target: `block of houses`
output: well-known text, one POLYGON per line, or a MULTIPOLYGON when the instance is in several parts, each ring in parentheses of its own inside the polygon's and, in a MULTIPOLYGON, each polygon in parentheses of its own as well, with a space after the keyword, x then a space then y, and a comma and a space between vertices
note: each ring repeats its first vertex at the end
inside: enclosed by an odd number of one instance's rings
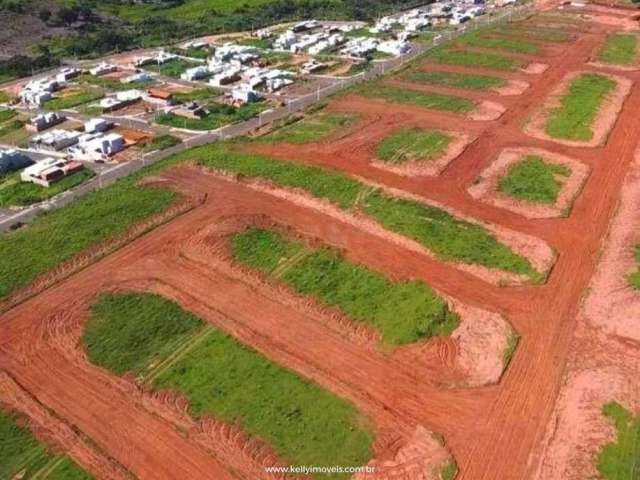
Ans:
POLYGON ((103 98, 95 105, 101 108, 104 113, 111 112, 120 109, 137 102, 142 98, 142 93, 138 90, 128 90, 126 91, 117 92, 114 96, 103 98))
POLYGON ((115 65, 104 62, 101 63, 90 69, 89 73, 94 76, 99 76, 109 74, 117 71, 118 67, 115 65))
POLYGON ((78 143, 69 149, 68 152, 73 159, 86 161, 99 162, 108 161, 111 157, 125 148, 125 141, 122 135, 115 133, 104 134, 99 133, 95 134, 85 134, 79 139, 78 143))
POLYGON ((37 115, 29 120, 29 123, 25 126, 26 130, 33 132, 39 132, 45 130, 61 123, 65 121, 66 117, 63 113, 55 112, 51 112, 49 113, 42 113, 37 115))
POLYGON ((222 86, 230 84, 240 80, 240 75, 241 69, 236 67, 229 66, 227 69, 213 76, 209 82, 212 86, 222 86))
POLYGON ((410 43, 406 41, 394 40, 390 40, 388 41, 384 41, 378 44, 377 50, 381 52, 396 56, 404 55, 410 51, 411 47, 410 43))
POLYGON ((199 80, 204 79, 211 75, 211 73, 207 67, 203 66, 198 66, 187 69, 180 76, 181 79, 189 81, 195 81, 199 80))
POLYGON ((57 129, 53 129, 39 134, 32 137, 29 143, 32 148, 40 150, 59 151, 76 144, 81 134, 80 132, 57 129))
POLYGON ((165 106, 170 106, 176 103, 173 93, 167 90, 155 88, 150 88, 152 89, 147 90, 145 100, 149 102, 165 106))
POLYGON ((113 123, 106 120, 102 118, 93 118, 88 120, 88 121, 84 123, 84 133, 101 133, 106 131, 113 127, 113 123))
POLYGON ((14 171, 27 167, 34 163, 32 159, 23 153, 13 149, 0 149, 0 176, 3 176, 14 171))
POLYGON ((66 67, 61 69, 56 76, 56 80, 61 83, 63 83, 77 77, 81 74, 81 70, 77 68, 73 67, 66 67))
POLYGON ((25 182, 31 182, 46 187, 60 180, 66 176, 84 169, 84 167, 81 163, 58 158, 47 158, 30 165, 21 172, 21 180, 25 182))

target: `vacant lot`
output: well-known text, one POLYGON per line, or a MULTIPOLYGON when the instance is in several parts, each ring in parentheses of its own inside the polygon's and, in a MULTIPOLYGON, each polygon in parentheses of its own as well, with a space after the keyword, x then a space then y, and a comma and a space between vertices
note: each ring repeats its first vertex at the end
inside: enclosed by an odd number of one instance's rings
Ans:
POLYGON ((562 177, 567 177, 572 172, 566 167, 545 162, 540 156, 530 155, 510 167, 506 175, 498 180, 498 190, 505 194, 515 198, 535 203, 554 204, 563 185, 562 177))
POLYGON ((545 128, 547 134, 555 138, 587 141, 593 137, 592 125, 600 109, 608 94, 617 86, 615 81, 601 74, 582 73, 571 82, 568 93, 561 100, 561 106, 552 112, 545 128))
POLYGON ((455 65, 474 67, 499 70, 514 70, 525 65, 522 61, 494 54, 446 49, 436 49, 427 55, 427 58, 437 63, 455 65))
POLYGON ((91 90, 84 90, 71 92, 67 94, 63 91, 60 95, 45 103, 43 107, 45 110, 54 111, 68 109, 94 101, 104 97, 104 92, 100 89, 93 89, 91 90))
POLYGON ((412 70, 403 74, 401 77, 406 80, 418 83, 437 85, 474 90, 486 90, 503 86, 507 83, 504 79, 497 77, 482 75, 445 72, 412 70))
POLYGON ((91 170, 86 169, 66 177, 48 187, 43 187, 30 182, 21 182, 18 172, 4 179, 0 179, 0 207, 25 206, 40 202, 50 198, 62 192, 81 184, 95 176, 91 170))
POLYGON ((458 42, 464 45, 492 49, 498 49, 512 52, 530 54, 536 54, 540 53, 540 47, 536 44, 519 39, 497 38, 483 36, 483 33, 474 33, 472 34, 468 34, 458 39, 458 42))
POLYGON ((175 59, 165 63, 161 65, 145 65, 144 69, 169 77, 177 78, 188 69, 201 65, 202 64, 182 59, 175 59))
POLYGON ((150 152, 158 150, 163 150, 174 146, 183 142, 180 138, 167 134, 155 137, 144 145, 143 150, 145 152, 150 152))
POLYGON ((430 109, 462 113, 470 112, 476 108, 476 104, 471 100, 465 98, 448 95, 415 91, 389 86, 378 84, 373 84, 359 88, 356 92, 367 97, 373 97, 380 98, 386 101, 396 103, 407 104, 430 109))
POLYGON ((564 31, 555 29, 539 27, 529 27, 525 24, 508 24, 508 25, 497 27, 491 30, 492 32, 509 37, 513 37, 525 39, 529 38, 533 40, 538 40, 555 43, 561 43, 569 41, 571 39, 571 35, 564 31))
POLYGON ((603 414, 609 418, 615 427, 616 433, 615 441, 607 444, 600 453, 597 460, 597 468, 605 480, 623 480, 636 478, 638 473, 637 461, 640 451, 640 418, 616 402, 611 402, 603 407, 603 414))
POLYGON ((263 156, 239 152, 233 145, 213 144, 195 148, 177 155, 176 159, 191 160, 210 168, 247 176, 267 179, 282 187, 303 189, 314 197, 328 200, 344 210, 360 209, 389 230, 413 239, 432 251, 438 258, 449 261, 468 263, 525 275, 535 281, 540 281, 543 277, 531 265, 527 259, 516 254, 483 227, 457 218, 442 209, 412 200, 396 198, 359 182, 339 172, 282 161, 263 156))
MULTIPOLYGON (((160 296, 148 294, 113 294, 103 296, 92 308, 92 314, 83 341, 89 357, 93 362, 118 374, 128 371, 150 372, 149 380, 155 388, 176 390, 189 398, 191 415, 195 417, 211 416, 223 421, 240 424, 247 432, 266 440, 284 460, 296 465, 364 465, 370 459, 372 436, 362 419, 351 405, 292 372, 271 362, 257 352, 223 333, 207 325, 200 319, 160 296), (179 346, 181 354, 168 357, 179 346)), ((321 478, 347 478, 347 475, 334 475, 321 478)))
POLYGON ((617 65, 628 66, 632 65, 636 63, 638 53, 637 50, 638 36, 634 34, 613 34, 608 36, 604 45, 598 55, 598 60, 605 63, 617 65))
POLYGON ((343 131, 351 126, 358 119, 357 115, 339 113, 323 112, 318 114, 304 118, 293 123, 284 126, 269 134, 259 138, 260 141, 294 143, 299 144, 317 142, 327 138, 339 131, 343 131))
POLYGON ((206 106, 209 113, 201 118, 188 118, 170 113, 162 113, 156 116, 155 121, 159 124, 176 128, 181 128, 191 130, 213 130, 229 124, 235 123, 247 120, 254 117, 269 107, 268 102, 260 102, 245 105, 238 107, 216 103, 211 103, 206 106))
POLYGON ((232 251, 236 260, 273 277, 292 287, 296 292, 316 298, 320 303, 338 307, 353 320, 370 324, 380 332, 383 341, 392 344, 407 344, 436 335, 448 335, 455 329, 459 321, 458 316, 449 309, 445 301, 422 282, 393 282, 382 275, 347 261, 336 251, 328 249, 305 248, 304 244, 288 240, 277 232, 253 228, 232 236, 232 251))
POLYGON ((414 129, 404 129, 393 134, 384 140, 378 145, 377 154, 378 158, 383 161, 393 163, 403 163, 409 161, 417 161, 432 160, 442 155, 446 152, 448 146, 451 141, 451 137, 440 131, 431 129, 412 128, 414 129))
POLYGON ((51 454, 46 445, 40 442, 23 424, 21 419, 16 415, 0 411, 0 478, 10 480, 17 479, 32 480, 40 479, 47 480, 89 480, 93 478, 77 466, 69 457, 51 454))

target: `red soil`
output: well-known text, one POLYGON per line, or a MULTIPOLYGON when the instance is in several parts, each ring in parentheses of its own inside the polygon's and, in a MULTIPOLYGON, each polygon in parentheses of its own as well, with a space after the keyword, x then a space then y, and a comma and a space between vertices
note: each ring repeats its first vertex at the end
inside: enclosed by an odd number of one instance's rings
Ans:
MULTIPOLYGON (((86 363, 65 334, 83 328, 86 307, 98 292, 115 288, 150 290, 164 294, 273 359, 353 402, 374 424, 377 440, 375 461, 404 464, 393 476, 417 479, 414 459, 438 462, 447 456, 426 441, 420 427, 442 433, 461 470, 457 480, 561 478, 576 458, 568 448, 554 448, 566 441, 589 454, 578 462, 582 472, 592 472, 588 458, 611 433, 593 417, 603 396, 596 383, 608 385, 624 404, 638 391, 629 378, 638 378, 640 359, 638 341, 607 336, 609 330, 592 328, 602 318, 585 320, 579 313, 582 298, 596 269, 597 257, 620 196, 620 190, 640 139, 640 93, 634 85, 606 142, 589 150, 523 134, 522 126, 568 73, 581 70, 610 28, 595 22, 589 32, 581 34, 571 48, 541 59, 550 66, 542 75, 526 77, 531 85, 526 95, 500 97, 506 111, 497 121, 474 121, 452 114, 346 96, 336 99, 329 108, 378 116, 391 125, 450 126, 477 138, 437 177, 406 177, 372 166, 371 149, 385 132, 382 127, 370 141, 364 130, 331 143, 296 146, 269 147, 274 155, 344 170, 354 175, 441 204, 479 221, 535 237, 551 245, 560 255, 545 285, 499 288, 451 265, 441 263, 334 215, 294 194, 275 196, 273 191, 235 183, 183 167, 167 172, 166 177, 192 195, 210 194, 207 203, 144 236, 4 314, 0 327, 0 367, 50 412, 92 440, 103 455, 141 479, 230 478, 247 456, 213 444, 207 446, 177 430, 175 420, 161 414, 123 381, 86 363), (429 368, 411 370, 401 356, 375 350, 366 335, 360 336, 313 306, 304 309, 293 297, 244 280, 195 257, 203 252, 193 245, 196 233, 232 216, 261 215, 343 250, 348 258, 401 279, 421 278, 445 295, 471 307, 503 314, 522 336, 518 350, 498 385, 472 389, 452 388, 446 383, 460 374, 460 344, 440 343, 435 353, 427 348, 424 361, 429 368), (530 220, 516 213, 472 199, 466 188, 506 148, 539 148, 582 161, 592 171, 568 218, 530 220), (581 365, 596 372, 587 381, 571 372, 581 365), (565 377, 570 382, 553 413, 565 377), (573 434, 585 418, 587 434, 573 434), (579 398, 579 409, 562 413, 579 398), (616 368, 599 377, 600 367, 616 368), (617 371, 623 371, 624 379, 615 382, 617 371), (581 446, 582 436, 591 443, 581 446)), ((257 462, 236 472, 250 479, 257 462)), ((628 79, 640 81, 637 72, 628 72, 628 79)), ((512 79, 521 73, 500 74, 512 79)))

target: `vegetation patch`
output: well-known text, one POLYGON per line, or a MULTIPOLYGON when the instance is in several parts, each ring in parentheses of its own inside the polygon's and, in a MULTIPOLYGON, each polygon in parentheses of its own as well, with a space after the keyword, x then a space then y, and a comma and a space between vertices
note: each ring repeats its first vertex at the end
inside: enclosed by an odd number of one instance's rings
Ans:
POLYGON ((540 40, 548 42, 556 42, 554 43, 566 42, 571 39, 571 35, 565 31, 548 28, 536 27, 529 27, 525 25, 515 25, 500 26, 493 29, 492 31, 503 35, 529 38, 533 40, 540 40))
POLYGON ((144 66, 144 69, 155 72, 168 77, 177 78, 188 69, 202 65, 199 63, 182 59, 174 59, 172 60, 160 65, 149 64, 144 66))
POLYGON ((492 76, 443 72, 411 70, 403 74, 402 78, 412 82, 473 90, 486 90, 504 86, 507 82, 501 78, 492 76))
POLYGON ((17 115, 16 111, 9 109, 5 109, 7 110, 0 110, 0 123, 3 123, 13 118, 17 115))
POLYGON ((634 257, 636 262, 638 266, 636 268, 634 272, 630 273, 627 277, 627 281, 630 286, 637 290, 640 290, 640 245, 636 245, 634 249, 634 257))
POLYGON ((234 259, 279 279, 299 293, 316 298, 320 303, 338 307, 353 320, 370 324, 379 331, 384 342, 396 345, 408 344, 437 335, 448 335, 458 326, 459 318, 431 288, 419 281, 394 282, 380 274, 345 260, 338 252, 327 248, 306 250, 303 244, 291 241, 274 231, 252 228, 231 237, 234 259))
POLYGON ((104 92, 101 90, 85 90, 74 93, 54 98, 46 102, 43 106, 44 110, 53 111, 68 109, 94 101, 104 97, 104 92))
POLYGON ((462 113, 470 112, 476 108, 476 102, 465 98, 435 93, 423 92, 378 84, 374 83, 361 87, 356 90, 359 94, 369 97, 381 98, 388 102, 414 105, 420 107, 438 110, 462 113))
POLYGON ((146 153, 158 150, 164 150, 179 144, 183 142, 180 138, 167 134, 155 137, 144 145, 143 150, 146 153))
POLYGON ((58 265, 98 242, 108 240, 126 232, 134 224, 160 212, 169 206, 176 196, 173 191, 156 188, 140 188, 136 182, 143 174, 168 164, 164 162, 118 181, 112 185, 88 194, 64 207, 39 215, 29 225, 15 231, 0 235, 0 299, 6 297, 19 288, 27 285, 39 275, 58 265))
POLYGON ((323 112, 318 114, 306 117, 300 120, 282 127, 258 139, 261 141, 272 142, 285 142, 299 144, 317 142, 327 138, 339 131, 343 131, 351 126, 359 116, 352 114, 323 112))
POLYGON ((458 468, 457 465, 453 459, 449 459, 442 468, 440 472, 439 480, 454 480, 458 472, 458 468))
POLYGON ((508 367, 519 344, 521 337, 516 331, 512 332, 507 341, 507 345, 503 353, 503 364, 505 370, 508 367))
POLYGON ((426 161, 435 159, 443 155, 446 151, 452 139, 450 136, 438 130, 417 128, 404 129, 395 133, 388 137, 379 144, 377 150, 377 156, 382 161, 396 164, 400 164, 409 161, 426 161))
POLYGON ((211 103, 207 105, 209 113, 201 118, 188 118, 177 115, 170 112, 157 115, 155 121, 159 124, 171 127, 192 130, 214 130, 223 126, 230 124, 248 120, 270 107, 267 102, 259 102, 244 105, 240 107, 236 107, 224 104, 216 103, 211 103))
POLYGON ((541 156, 530 155, 510 166, 506 174, 498 180, 498 190, 503 193, 512 197, 534 203, 555 204, 565 179, 571 174, 571 170, 566 166, 545 162, 541 156))
POLYGON ((535 281, 542 281, 542 275, 534 269, 527 259, 516 254, 482 226, 459 219, 442 209, 411 200, 392 197, 381 190, 373 188, 339 172, 278 160, 263 156, 241 152, 232 148, 227 144, 213 144, 194 148, 176 155, 175 160, 192 160, 203 166, 236 174, 267 179, 282 187, 303 189, 316 198, 326 199, 344 210, 360 210, 379 222, 387 229, 410 238, 423 245, 442 260, 463 262, 525 275, 535 281))
POLYGON ((187 92, 177 92, 173 94, 174 99, 180 103, 186 103, 196 101, 200 102, 214 98, 220 95, 221 93, 219 90, 209 87, 191 90, 187 92))
POLYGON ((515 39, 486 37, 478 33, 471 33, 460 37, 457 41, 465 45, 484 48, 505 50, 518 53, 531 54, 536 54, 540 53, 540 47, 536 44, 522 40, 515 39))
POLYGON ((434 50, 426 56, 436 63, 476 67, 499 70, 513 70, 524 65, 522 61, 494 54, 445 49, 440 48, 434 50))
POLYGON ((124 83, 116 79, 103 76, 97 76, 86 74, 84 74, 77 78, 78 83, 86 85, 92 85, 106 90, 117 91, 122 91, 134 89, 145 89, 151 86, 155 83, 153 80, 124 83))
POLYGON ((608 95, 616 86, 616 82, 608 77, 600 74, 588 73, 582 73, 573 80, 570 86, 569 91, 561 100, 561 106, 553 111, 546 125, 545 130, 547 134, 554 138, 587 141, 594 137, 591 127, 600 107, 608 95))
POLYGON ((56 480, 89 480, 93 478, 84 471, 68 457, 56 455, 49 452, 47 446, 40 442, 27 428, 23 426, 20 418, 16 415, 0 411, 0 478, 7 479, 33 480, 37 479, 56 480))
POLYGON ((21 206, 26 206, 46 200, 58 194, 83 183, 96 175, 90 169, 85 169, 81 171, 68 176, 53 184, 49 187, 45 187, 29 182, 25 182, 21 181, 19 171, 6 177, 0 181, 0 207, 21 206))
POLYGON ((605 480, 627 480, 636 479, 638 475, 638 459, 640 455, 640 417, 634 415, 617 402, 610 402, 603 407, 603 414, 613 422, 616 430, 616 440, 604 446, 597 458, 597 469, 605 480))
POLYGON ((636 63, 638 53, 637 48, 638 37, 634 34, 613 34, 608 36, 604 45, 598 55, 598 59, 602 62, 609 64, 628 66, 636 63))
MULTIPOLYGON (((365 465, 371 457, 372 435, 352 405, 269 360, 254 350, 241 344, 231 337, 207 325, 200 319, 160 296, 148 294, 111 294, 102 296, 93 307, 87 330, 90 334, 90 342, 85 341, 88 357, 99 365, 119 374, 127 371, 148 372, 157 364, 163 367, 146 378, 154 388, 175 390, 186 396, 190 403, 190 414, 196 418, 208 415, 229 423, 238 423, 250 434, 266 440, 283 460, 295 465, 365 465), (199 341, 188 341, 178 357, 168 358, 179 342, 184 342, 196 334, 199 341)), ((321 478, 349 478, 345 475, 329 475, 321 478)))

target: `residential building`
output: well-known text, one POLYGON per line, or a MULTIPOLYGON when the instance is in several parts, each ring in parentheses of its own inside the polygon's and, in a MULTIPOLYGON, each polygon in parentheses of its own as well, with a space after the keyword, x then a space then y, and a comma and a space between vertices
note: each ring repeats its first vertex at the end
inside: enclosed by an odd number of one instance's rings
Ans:
POLYGON ((21 180, 25 182, 31 182, 46 187, 60 180, 66 176, 84 169, 84 165, 79 162, 56 158, 48 158, 39 161, 21 171, 21 180))
POLYGON ((27 167, 34 163, 32 159, 26 155, 14 149, 0 149, 0 176, 3 176, 14 171, 27 167))
POLYGON ((191 102, 186 104, 178 106, 170 112, 175 115, 187 118, 195 119, 199 119, 205 117, 209 113, 207 109, 195 102, 191 102))
POLYGON ((89 70, 89 73, 94 76, 99 76, 108 74, 117 71, 118 67, 116 65, 105 63, 107 62, 102 62, 89 70))
POLYGON ((199 80, 204 79, 211 75, 211 73, 207 67, 203 66, 195 66, 197 67, 190 68, 183 72, 180 76, 181 79, 189 81, 195 81, 199 80))
POLYGON ((236 88, 231 91, 231 98, 233 103, 242 105, 259 101, 261 97, 259 93, 249 88, 236 88))
POLYGON ((381 52, 396 56, 400 56, 409 52, 411 48, 411 46, 409 42, 397 40, 390 40, 382 42, 377 46, 377 50, 381 52))
POLYGON ((137 72, 133 74, 122 78, 120 83, 139 83, 148 82, 152 80, 152 76, 145 72, 137 72))
POLYGON ((39 132, 45 130, 61 123, 65 121, 67 117, 63 114, 58 112, 51 112, 49 113, 42 113, 37 115, 29 120, 29 123, 25 126, 26 130, 33 132, 39 132))
POLYGON ((77 68, 73 67, 65 67, 59 71, 59 72, 56 76, 56 80, 61 83, 63 83, 80 75, 81 74, 81 70, 77 68))
POLYGON ((113 123, 106 120, 102 118, 93 118, 84 123, 84 133, 101 133, 106 131, 113 127, 113 123))
POLYGON ((125 148, 125 141, 122 135, 115 133, 107 134, 88 134, 81 137, 76 145, 68 149, 70 156, 77 160, 100 162, 108 161, 111 157, 125 148))
POLYGON ((149 102, 166 106, 174 105, 176 102, 173 93, 167 90, 160 89, 156 88, 150 88, 147 92, 145 100, 149 102))
POLYGON ((41 150, 58 151, 76 144, 81 134, 80 132, 57 129, 53 129, 32 137, 29 143, 32 148, 41 150))

